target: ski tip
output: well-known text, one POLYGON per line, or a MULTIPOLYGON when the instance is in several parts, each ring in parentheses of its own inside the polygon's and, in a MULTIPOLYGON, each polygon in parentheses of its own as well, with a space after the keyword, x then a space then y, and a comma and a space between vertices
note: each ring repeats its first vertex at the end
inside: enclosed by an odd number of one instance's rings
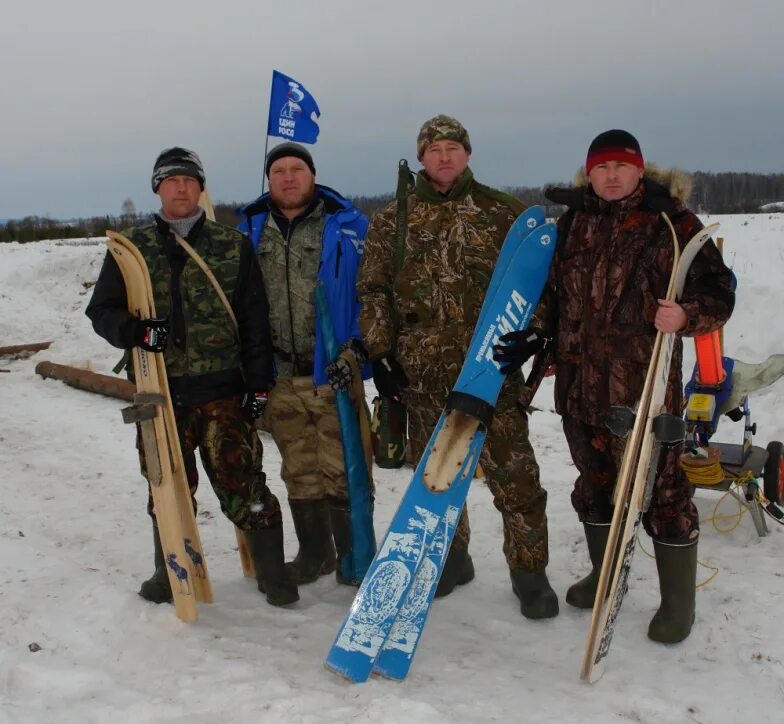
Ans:
POLYGON ((378 667, 374 667, 372 673, 376 677, 391 681, 400 682, 404 681, 405 675, 398 675, 391 672, 385 669, 378 667))
POLYGON ((369 676, 369 673, 353 671, 347 667, 338 664, 332 661, 328 657, 324 664, 325 668, 340 677, 351 683, 364 683, 369 676))

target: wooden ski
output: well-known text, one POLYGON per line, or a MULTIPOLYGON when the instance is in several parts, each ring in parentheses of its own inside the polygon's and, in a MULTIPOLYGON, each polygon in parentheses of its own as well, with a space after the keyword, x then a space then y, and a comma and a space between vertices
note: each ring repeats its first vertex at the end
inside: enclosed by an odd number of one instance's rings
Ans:
MULTIPOLYGON (((213 596, 203 551, 191 501, 162 354, 149 352, 137 346, 131 350, 137 389, 134 406, 123 411, 125 422, 139 422, 158 527, 177 614, 183 621, 194 621, 197 617, 197 601, 212 602, 213 596)), ((117 232, 107 230, 108 247, 122 274, 125 284, 129 311, 140 318, 151 318, 156 315, 150 278, 143 256, 129 240, 117 232)))
MULTIPOLYGON (((628 576, 636 544, 637 532, 647 505, 646 495, 652 482, 650 472, 655 445, 655 436, 652 430, 653 420, 663 409, 675 335, 658 332, 656 337, 652 355, 630 437, 627 442, 614 493, 614 511, 600 575, 580 674, 581 678, 592 682, 600 678, 613 635, 615 622, 628 586, 628 576)), ((675 231, 666 213, 662 215, 672 234, 674 259, 666 298, 673 301, 681 298, 690 264, 720 224, 713 224, 703 229, 690 239, 682 251, 675 231)))

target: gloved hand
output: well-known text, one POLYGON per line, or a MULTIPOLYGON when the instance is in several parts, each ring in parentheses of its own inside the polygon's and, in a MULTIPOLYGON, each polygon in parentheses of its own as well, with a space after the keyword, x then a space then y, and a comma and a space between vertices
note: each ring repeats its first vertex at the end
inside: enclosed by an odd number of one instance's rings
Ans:
POLYGON ((400 363, 393 356, 389 355, 374 361, 373 366, 373 379, 379 395, 392 398, 400 399, 401 391, 409 385, 407 377, 400 363))
POLYGON ((169 319, 157 318, 138 320, 134 336, 135 345, 154 353, 162 352, 166 349, 169 332, 169 319))
POLYGON ((248 409, 254 420, 261 417, 268 403, 268 391, 259 391, 257 392, 246 392, 242 401, 242 407, 248 409))
POLYGON ((544 348, 549 340, 536 330, 527 330, 510 332, 503 335, 498 339, 502 344, 496 344, 493 348, 494 352, 493 359, 501 364, 500 370, 502 374, 508 374, 522 367, 528 359, 544 348))
MULTIPOLYGON (((352 372, 352 368, 348 360, 340 353, 326 368, 326 373, 328 382, 334 391, 346 390, 350 387, 353 379, 352 372)), ((368 357, 367 352, 361 342, 355 339, 351 339, 341 346, 340 351, 348 350, 354 355, 360 368, 368 361, 368 357)))

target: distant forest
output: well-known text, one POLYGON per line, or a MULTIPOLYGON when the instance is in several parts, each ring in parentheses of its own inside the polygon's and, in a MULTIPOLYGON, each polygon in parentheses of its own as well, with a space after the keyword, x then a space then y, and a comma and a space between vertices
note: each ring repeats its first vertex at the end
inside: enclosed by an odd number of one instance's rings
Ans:
MULTIPOLYGON (((689 204, 695 212, 715 214, 769 212, 772 208, 764 208, 770 204, 780 204, 779 210, 784 210, 784 174, 767 174, 726 172, 718 173, 694 172, 694 186, 689 204)), ((106 228, 119 229, 150 222, 152 214, 137 214, 132 200, 126 199, 119 214, 73 220, 66 222, 35 216, 9 221, 0 228, 0 242, 16 241, 25 242, 47 239, 59 239, 103 236, 106 228)), ((557 216, 564 209, 548 202, 543 195, 543 187, 513 187, 504 189, 528 205, 539 204, 546 208, 548 216, 557 216)), ((393 193, 374 196, 359 196, 352 199, 356 206, 369 215, 391 201, 393 193)), ((239 220, 236 211, 242 204, 238 202, 215 204, 216 220, 233 227, 239 220)))

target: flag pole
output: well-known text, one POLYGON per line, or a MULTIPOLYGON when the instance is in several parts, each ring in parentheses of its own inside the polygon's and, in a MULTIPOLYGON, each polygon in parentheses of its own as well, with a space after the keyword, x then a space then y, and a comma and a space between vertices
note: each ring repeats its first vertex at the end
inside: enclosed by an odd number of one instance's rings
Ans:
POLYGON ((273 69, 271 80, 268 104, 267 127, 267 131, 265 137, 265 145, 262 163, 262 186, 261 195, 263 195, 265 191, 266 174, 264 170, 268 151, 269 135, 269 119, 271 110, 272 90, 275 74, 275 70, 273 69))
POLYGON ((266 174, 265 171, 266 161, 268 150, 269 135, 266 135, 265 142, 265 146, 262 164, 262 180, 261 195, 263 195, 265 191, 266 174))

